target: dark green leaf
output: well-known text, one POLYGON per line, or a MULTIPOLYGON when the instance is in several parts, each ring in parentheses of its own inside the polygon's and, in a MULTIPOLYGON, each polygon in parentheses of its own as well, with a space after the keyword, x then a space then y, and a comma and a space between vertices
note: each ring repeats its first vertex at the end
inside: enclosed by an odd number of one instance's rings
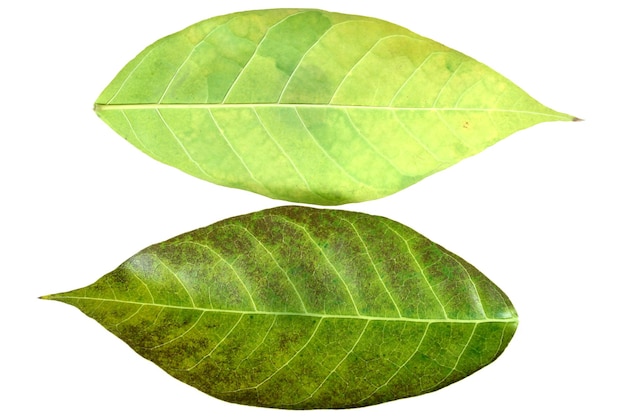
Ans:
POLYGON ((95 109, 100 117, 127 140, 153 158, 214 183, 247 190, 282 200, 330 205, 369 200, 392 194, 493 144, 516 131, 544 121, 576 119, 544 107, 504 77, 484 65, 460 53, 396 25, 376 19, 314 10, 279 9, 238 13, 205 20, 152 44, 125 67, 97 99, 95 109))
POLYGON ((506 295, 470 264, 405 226, 385 218, 351 212, 300 207, 281 207, 229 219, 148 247, 87 288, 44 297, 75 305, 144 356, 178 379, 222 400, 259 406, 298 409, 359 407, 425 393, 444 387, 472 373, 496 359, 507 346, 517 327, 517 315, 506 295))

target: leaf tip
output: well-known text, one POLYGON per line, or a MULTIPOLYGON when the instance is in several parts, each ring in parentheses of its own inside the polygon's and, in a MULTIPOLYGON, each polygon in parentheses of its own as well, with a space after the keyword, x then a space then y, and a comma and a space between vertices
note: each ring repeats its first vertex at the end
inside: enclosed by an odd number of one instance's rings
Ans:
POLYGON ((38 299, 43 300, 49 300, 58 301, 59 299, 58 294, 51 294, 47 295, 39 296, 38 299))
POLYGON ((572 118, 573 123, 574 122, 584 121, 585 120, 574 116, 572 118))

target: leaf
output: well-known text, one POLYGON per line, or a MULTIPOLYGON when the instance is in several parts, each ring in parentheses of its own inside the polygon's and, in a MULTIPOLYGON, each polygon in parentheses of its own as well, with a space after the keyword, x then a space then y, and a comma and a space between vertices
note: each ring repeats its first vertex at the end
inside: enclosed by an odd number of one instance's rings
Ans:
POLYGON ((268 407, 301 409, 360 407, 433 391, 459 380, 495 360, 507 346, 517 327, 517 314, 505 294, 467 262, 410 229, 386 218, 351 212, 300 207, 280 207, 229 219, 146 248, 87 288, 44 297, 74 305, 174 377, 213 396, 231 402, 268 407))
POLYGON ((546 108, 499 74, 471 58, 396 25, 376 19, 315 10, 279 9, 237 13, 208 19, 154 43, 129 62, 96 100, 95 112, 123 137, 153 158, 213 183, 249 190, 275 199, 329 205, 370 200, 392 194, 493 144, 516 131, 544 121, 576 119, 546 108))

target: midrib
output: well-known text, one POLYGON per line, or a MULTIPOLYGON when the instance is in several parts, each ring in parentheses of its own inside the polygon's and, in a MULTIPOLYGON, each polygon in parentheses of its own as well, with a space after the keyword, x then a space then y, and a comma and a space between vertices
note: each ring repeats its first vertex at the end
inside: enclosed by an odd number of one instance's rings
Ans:
POLYGON ((187 306, 178 306, 155 303, 148 303, 133 301, 93 297, 63 296, 49 296, 43 298, 54 300, 67 300, 69 299, 104 302, 102 301, 145 306, 149 306, 185 310, 190 310, 217 313, 225 313, 255 315, 286 316, 297 316, 317 318, 346 319, 377 321, 391 321, 404 322, 427 323, 490 323, 494 322, 503 323, 518 323, 518 317, 513 317, 506 319, 489 318, 481 319, 448 319, 444 318, 438 319, 419 319, 407 317, 382 317, 362 315, 341 315, 327 314, 296 312, 280 312, 249 310, 227 310, 187 306))
POLYGON ((225 109, 248 108, 281 108, 308 109, 312 108, 333 109, 348 109, 371 110, 428 112, 426 111, 461 112, 465 111, 478 112, 476 111, 489 112, 523 114, 544 116, 559 120, 569 121, 573 118, 565 114, 538 112, 511 109, 479 108, 439 107, 407 107, 352 105, 318 104, 280 103, 169 103, 144 103, 142 104, 95 104, 94 111, 128 110, 167 109, 225 109))

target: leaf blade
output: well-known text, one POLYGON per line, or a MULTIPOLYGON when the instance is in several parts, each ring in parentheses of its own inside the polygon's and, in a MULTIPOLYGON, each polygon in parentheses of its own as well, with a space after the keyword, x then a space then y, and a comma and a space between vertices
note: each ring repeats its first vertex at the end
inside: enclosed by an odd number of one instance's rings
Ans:
POLYGON ((471 265, 410 229, 385 218, 358 213, 297 207, 283 207, 232 218, 146 248, 88 287, 47 297, 76 306, 144 356, 178 379, 218 398, 238 403, 279 408, 339 408, 358 407, 425 393, 442 387, 472 373, 496 359, 510 341, 517 324, 517 315, 507 296, 471 265))
POLYGON ((304 9, 274 9, 238 13, 209 19, 162 39, 147 48, 121 71, 96 101, 95 110, 102 119, 127 140, 156 159, 198 177, 225 186, 240 188, 283 200, 329 205, 370 200, 392 194, 493 144, 516 131, 541 122, 576 119, 543 106, 505 78, 471 58, 393 24, 372 18, 304 9), (173 129, 156 121, 167 118, 173 129), (223 142, 240 142, 225 149, 223 142))

